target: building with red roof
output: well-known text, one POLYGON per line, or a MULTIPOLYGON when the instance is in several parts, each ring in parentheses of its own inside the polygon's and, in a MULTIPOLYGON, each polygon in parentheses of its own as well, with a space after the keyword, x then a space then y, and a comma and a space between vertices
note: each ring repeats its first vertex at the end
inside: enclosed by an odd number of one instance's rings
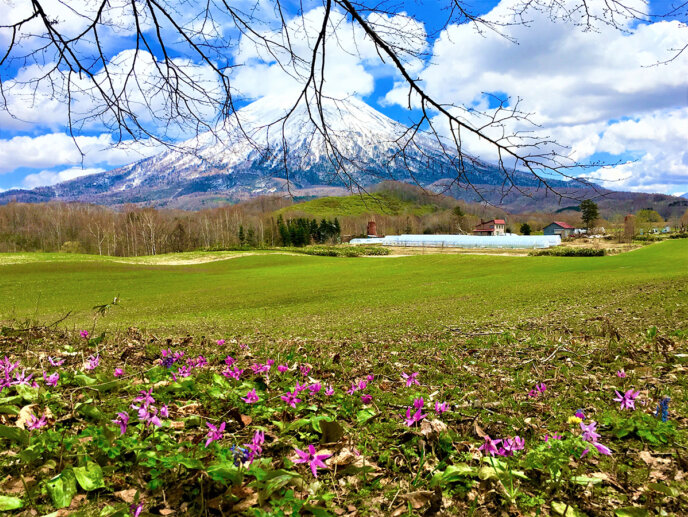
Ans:
POLYGON ((543 235, 558 235, 564 238, 568 237, 575 231, 575 227, 567 223, 558 221, 554 221, 548 225, 543 229, 543 235))
POLYGON ((483 221, 481 218, 481 222, 475 227, 473 231, 474 235, 491 236, 501 235, 505 235, 505 219, 495 219, 487 221, 483 221))

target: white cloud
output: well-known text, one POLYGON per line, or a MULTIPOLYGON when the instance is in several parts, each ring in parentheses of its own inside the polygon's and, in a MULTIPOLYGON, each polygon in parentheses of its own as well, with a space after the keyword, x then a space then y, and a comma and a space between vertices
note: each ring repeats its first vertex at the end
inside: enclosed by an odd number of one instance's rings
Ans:
MULTIPOLYGON (((10 172, 21 167, 41 169, 59 166, 76 166, 82 164, 82 157, 73 139, 67 133, 51 133, 35 137, 23 136, 14 137, 10 139, 0 140, 0 174, 10 172)), ((133 162, 161 151, 160 147, 153 145, 148 146, 145 142, 131 144, 127 146, 114 147, 111 135, 107 134, 102 134, 98 136, 76 136, 76 142, 84 153, 83 160, 83 166, 92 166, 98 164, 116 166, 133 162)))
POLYGON ((38 173, 30 174, 25 177, 23 181, 23 186, 30 189, 41 186, 50 186, 62 182, 71 180, 83 176, 104 172, 105 169, 99 168, 82 168, 75 167, 56 172, 45 170, 38 173))
MULTIPOLYGON (((582 161, 598 151, 622 155, 632 152, 641 158, 636 162, 600 171, 599 177, 612 175, 618 188, 652 189, 663 184, 688 183, 688 164, 683 149, 688 147, 688 136, 679 126, 688 122, 681 108, 686 105, 688 86, 688 53, 665 65, 655 65, 673 56, 670 50, 685 45, 686 28, 674 20, 642 25, 623 18, 617 19, 625 31, 598 23, 594 31, 583 31, 577 24, 582 13, 574 13, 568 23, 554 22, 544 13, 529 11, 529 24, 502 27, 503 33, 518 44, 490 31, 478 36, 472 24, 452 25, 444 31, 434 45, 430 64, 420 74, 425 90, 441 102, 486 109, 485 92, 507 92, 512 103, 521 98, 520 108, 543 127, 539 134, 554 137, 556 141, 570 146, 572 157, 582 161), (614 122, 626 118, 643 120, 637 123, 614 122)), ((463 142, 466 149, 485 159, 496 159, 494 148, 465 132, 463 142)), ((493 20, 508 20, 518 0, 503 0, 486 18, 493 20)), ((408 88, 400 84, 386 95, 387 100, 405 106, 408 101, 408 88)), ((475 126, 481 124, 477 114, 454 110, 475 126)), ((606 3, 597 0, 586 4, 602 16, 606 3)), ((512 131, 530 129, 526 124, 510 121, 506 128, 512 131)), ((640 1, 634 6, 641 12, 647 7, 640 1)), ((491 128, 488 132, 499 136, 501 128, 491 128)), ((561 9, 570 9, 572 2, 564 2, 561 9)))

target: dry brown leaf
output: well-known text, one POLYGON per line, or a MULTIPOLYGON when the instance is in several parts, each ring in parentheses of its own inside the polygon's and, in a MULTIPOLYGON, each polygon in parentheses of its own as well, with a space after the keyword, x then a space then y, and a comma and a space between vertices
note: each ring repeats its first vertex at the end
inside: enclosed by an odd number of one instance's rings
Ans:
POLYGON ((125 502, 129 504, 135 503, 134 502, 137 491, 137 489, 129 489, 120 491, 114 493, 115 496, 121 499, 125 502))
POLYGON ((435 419, 436 420, 423 420, 421 423, 421 434, 425 436, 430 439, 437 439, 441 433, 447 431, 448 427, 445 423, 439 420, 435 419))
POLYGON ((421 491, 423 490, 400 495, 399 498, 408 501, 414 509, 419 509, 423 507, 427 503, 428 503, 435 493, 431 491, 421 491))
POLYGON ((234 505, 232 509, 233 512, 242 512, 247 510, 258 503, 258 494, 253 492, 249 497, 234 505))

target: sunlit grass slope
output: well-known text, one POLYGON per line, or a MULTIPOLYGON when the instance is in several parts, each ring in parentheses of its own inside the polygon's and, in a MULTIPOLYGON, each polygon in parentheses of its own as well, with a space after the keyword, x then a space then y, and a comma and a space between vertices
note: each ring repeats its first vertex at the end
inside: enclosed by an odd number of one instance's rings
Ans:
POLYGON ((395 335, 440 332, 448 325, 468 328, 501 328, 548 318, 564 324, 584 327, 586 319, 597 316, 622 315, 622 324, 643 327, 646 321, 688 322, 688 241, 669 241, 618 256, 591 258, 522 257, 443 255, 373 258, 337 258, 273 254, 238 256, 234 251, 225 260, 195 264, 172 265, 186 258, 190 262, 198 255, 186 254, 142 259, 137 263, 121 263, 120 259, 58 254, 0 255, 0 320, 36 318, 45 324, 73 310, 65 324, 84 327, 93 322, 93 307, 120 295, 121 305, 98 322, 99 327, 120 328, 130 326, 174 332, 245 335, 256 333, 276 337, 295 336, 344 337, 355 338, 362 334, 395 335))

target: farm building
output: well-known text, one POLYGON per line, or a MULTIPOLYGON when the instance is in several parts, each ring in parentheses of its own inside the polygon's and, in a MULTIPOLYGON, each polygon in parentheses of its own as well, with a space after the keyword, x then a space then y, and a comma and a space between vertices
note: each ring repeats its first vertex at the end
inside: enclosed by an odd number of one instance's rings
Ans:
POLYGON ((547 225, 543 230, 543 235, 558 235, 564 238, 569 237, 576 229, 572 226, 564 222, 555 221, 547 225))
POLYGON ((505 235, 505 219, 495 219, 487 221, 482 221, 482 218, 480 224, 475 227, 473 231, 474 235, 487 236, 501 236, 505 235))
POLYGON ((557 235, 544 236, 540 235, 534 236, 524 236, 511 234, 484 237, 473 235, 410 235, 406 234, 398 236, 387 236, 383 238, 357 238, 350 241, 351 245, 377 245, 399 247, 471 248, 496 249, 530 249, 547 248, 561 244, 561 238, 557 235))

